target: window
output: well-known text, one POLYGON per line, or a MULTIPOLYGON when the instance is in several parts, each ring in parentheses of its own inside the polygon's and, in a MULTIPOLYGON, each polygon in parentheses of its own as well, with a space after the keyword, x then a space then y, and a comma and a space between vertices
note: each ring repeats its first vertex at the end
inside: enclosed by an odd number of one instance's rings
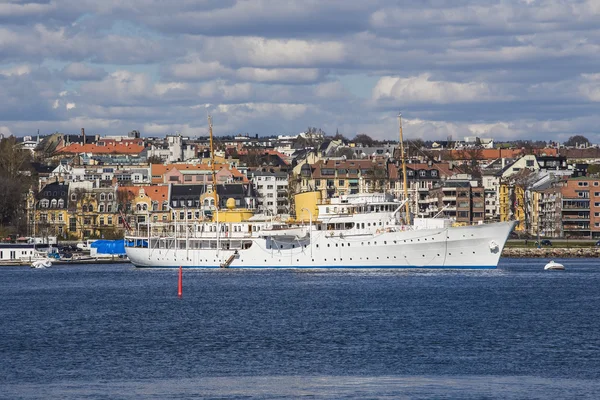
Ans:
POLYGON ((105 193, 101 193, 100 196, 100 201, 104 201, 105 199, 105 195, 106 197, 105 193))
POLYGON ((108 204, 107 207, 107 212, 110 212, 108 213, 112 212, 112 204, 108 204))
POLYGON ((534 160, 526 160, 526 166, 529 167, 533 167, 534 165, 534 160))
POLYGON ((345 183, 344 180, 340 179, 342 180, 339 180, 338 185, 340 186, 344 186, 345 183))
POLYGON ((315 186, 316 188, 320 187, 321 183, 321 181, 317 179, 316 181, 315 179, 315 186))
POLYGON ((102 212, 100 213, 104 212, 105 208, 105 205, 104 204, 100 204, 99 207, 99 212, 102 212))
POLYGON ((108 216, 107 220, 107 224, 110 225, 114 224, 113 223, 113 221, 112 216, 108 216))
POLYGON ((58 202, 58 208, 64 208, 64 201, 63 199, 59 199, 58 202))
POLYGON ((104 225, 104 217, 100 217, 99 220, 99 225, 102 225, 100 226, 104 225))
POLYGON ((110 192, 107 196, 108 201, 112 201, 113 199, 113 194, 111 193, 110 192))
POLYGON ((432 170, 431 172, 431 176, 433 177, 437 177, 438 173, 438 171, 436 170, 432 170))
POLYGON ((421 170, 420 172, 419 170, 419 175, 420 177, 424 177, 426 176, 426 172, 425 170, 421 170))

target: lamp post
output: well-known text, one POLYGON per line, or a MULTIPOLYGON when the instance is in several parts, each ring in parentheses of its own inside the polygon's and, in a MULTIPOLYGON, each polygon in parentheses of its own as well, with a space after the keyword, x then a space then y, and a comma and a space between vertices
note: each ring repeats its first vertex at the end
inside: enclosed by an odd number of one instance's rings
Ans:
POLYGON ((306 210, 309 214, 309 236, 310 244, 311 260, 313 255, 312 252, 312 212, 308 208, 304 207, 300 209, 302 211, 306 210))

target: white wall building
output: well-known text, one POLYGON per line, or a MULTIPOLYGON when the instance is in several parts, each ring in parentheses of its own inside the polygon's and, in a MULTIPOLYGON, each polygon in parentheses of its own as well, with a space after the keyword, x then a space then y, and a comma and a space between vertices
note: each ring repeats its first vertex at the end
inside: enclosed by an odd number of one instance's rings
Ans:
POLYGON ((280 215, 289 214, 289 200, 288 196, 289 184, 287 173, 282 172, 248 171, 248 177, 256 189, 259 196, 259 211, 275 216, 280 215))

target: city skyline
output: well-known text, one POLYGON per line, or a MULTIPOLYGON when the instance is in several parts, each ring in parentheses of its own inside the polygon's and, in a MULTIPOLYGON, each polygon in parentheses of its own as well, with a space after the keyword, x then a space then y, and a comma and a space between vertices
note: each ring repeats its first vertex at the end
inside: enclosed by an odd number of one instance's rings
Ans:
POLYGON ((91 134, 123 134, 134 129, 149 137, 178 132, 190 136, 207 135, 206 112, 213 114, 215 134, 295 134, 315 125, 332 136, 337 130, 349 138, 363 132, 378 140, 397 140, 397 112, 402 111, 405 138, 439 140, 469 136, 492 137, 497 140, 531 139, 565 141, 572 135, 584 135, 593 143, 600 143, 598 105, 600 98, 600 5, 592 1, 518 1, 394 2, 385 0, 362 3, 339 1, 215 1, 167 3, 149 0, 120 2, 15 0, 0 5, 0 102, 0 134, 21 136, 54 132, 77 133, 82 126, 91 134))

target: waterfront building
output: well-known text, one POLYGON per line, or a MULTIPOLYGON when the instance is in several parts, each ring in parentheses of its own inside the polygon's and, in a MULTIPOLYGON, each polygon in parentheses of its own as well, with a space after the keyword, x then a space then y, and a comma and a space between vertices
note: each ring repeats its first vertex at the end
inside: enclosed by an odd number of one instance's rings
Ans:
POLYGON ((290 214, 289 195, 289 187, 288 174, 285 172, 270 170, 265 170, 265 167, 260 169, 252 170, 248 171, 248 177, 256 190, 258 197, 258 211, 271 215, 290 214))

